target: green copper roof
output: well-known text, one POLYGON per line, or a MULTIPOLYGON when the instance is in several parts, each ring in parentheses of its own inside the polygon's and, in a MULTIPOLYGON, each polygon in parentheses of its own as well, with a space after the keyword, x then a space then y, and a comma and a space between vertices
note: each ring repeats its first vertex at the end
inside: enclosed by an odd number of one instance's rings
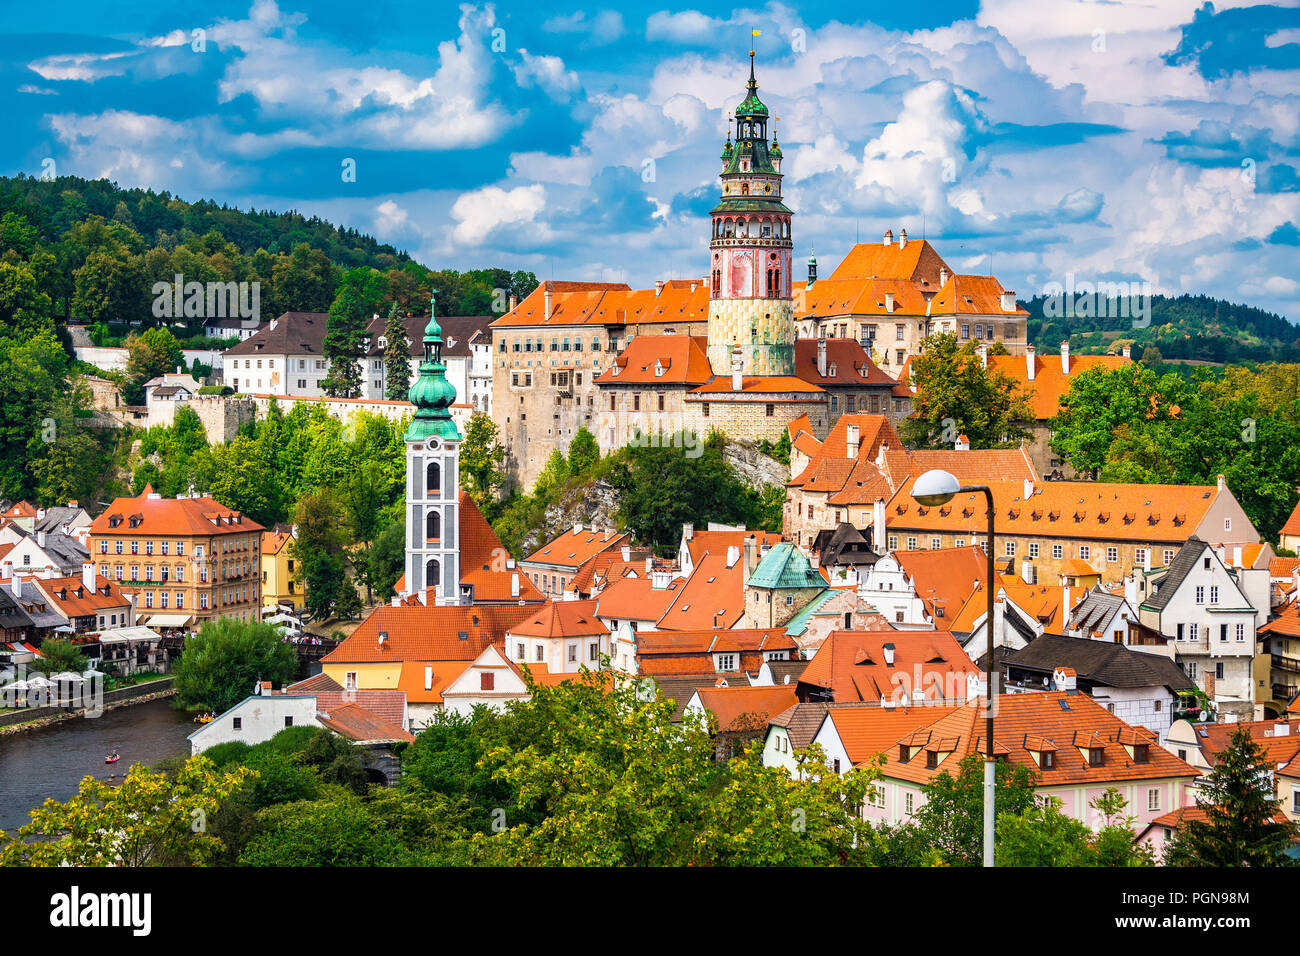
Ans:
POLYGON ((749 586, 770 589, 803 589, 813 587, 826 587, 827 583, 820 573, 812 568, 810 560, 792 544, 784 542, 773 546, 763 558, 759 561, 749 579, 749 586))
POLYGON ((417 410, 404 436, 406 442, 421 441, 433 437, 460 442, 462 437, 450 414, 450 406, 455 402, 455 388, 445 377, 446 366, 441 362, 442 333, 435 317, 436 290, 431 299, 431 318, 425 329, 424 342, 424 358, 419 368, 419 374, 408 394, 408 398, 417 410))

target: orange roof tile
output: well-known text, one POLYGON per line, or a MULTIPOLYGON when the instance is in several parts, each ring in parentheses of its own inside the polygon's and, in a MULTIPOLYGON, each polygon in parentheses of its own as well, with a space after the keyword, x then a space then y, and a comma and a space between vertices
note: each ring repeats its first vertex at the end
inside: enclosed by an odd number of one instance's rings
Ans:
POLYGON ((864 701, 874 703, 893 699, 905 689, 912 699, 922 696, 928 700, 964 700, 966 695, 965 675, 980 673, 950 632, 935 630, 884 630, 868 631, 838 630, 832 632, 818 649, 799 679, 799 683, 830 690, 834 701, 864 701), (893 665, 886 663, 886 645, 893 645, 893 665), (918 667, 922 686, 915 687, 918 667))
POLYGON ((472 664, 472 660, 408 660, 402 662, 397 689, 405 693, 408 702, 443 704, 442 692, 448 687, 472 664), (426 687, 426 669, 428 673, 428 687, 426 687))
POLYGON ((631 543, 630 534, 609 530, 575 527, 559 535, 524 559, 522 563, 541 564, 577 569, 595 555, 609 549, 620 549, 624 543, 631 543))
MULTIPOLYGON (((1145 728, 1130 726, 1088 696, 1061 691, 999 695, 995 729, 995 749, 1013 763, 1034 768, 1040 788, 1130 780, 1197 777, 1199 771, 1159 746, 1156 735, 1145 728), (1075 739, 1105 740, 1101 766, 1091 766, 1075 739), (1040 767, 1029 746, 1054 746, 1053 767, 1040 767), (1139 764, 1125 747, 1124 740, 1147 744, 1148 760, 1139 764)), ((955 775, 960 760, 971 753, 983 752, 984 707, 977 699, 922 729, 910 742, 919 743, 918 737, 925 735, 928 742, 942 741, 953 748, 936 768, 929 768, 918 753, 903 763, 897 749, 882 771, 886 777, 924 784, 945 772, 955 775)))
POLYGON ((1290 637, 1300 637, 1300 604, 1293 600, 1287 603, 1277 610, 1277 616, 1257 629, 1257 633, 1261 635, 1274 634, 1290 637))
POLYGON ((529 636, 550 638, 608 634, 608 628, 596 618, 597 599, 580 600, 552 602, 544 605, 530 616, 508 630, 509 636, 529 636))
POLYGON ((322 663, 345 663, 413 661, 471 661, 487 646, 503 638, 508 630, 536 613, 536 606, 515 604, 458 606, 426 606, 418 604, 398 606, 382 605, 374 609, 350 635, 322 659, 322 663), (378 639, 381 633, 387 635, 385 642, 378 639))
POLYGON ((327 714, 318 712, 318 718, 323 725, 350 739, 358 741, 383 741, 398 740, 410 743, 415 741, 415 737, 401 727, 382 718, 357 704, 344 704, 331 709, 327 714))
POLYGON ((90 536, 136 534, 140 535, 195 536, 259 533, 265 530, 261 525, 236 510, 225 507, 209 497, 187 498, 153 498, 150 485, 137 497, 118 497, 90 526, 90 536))
POLYGON ((826 720, 830 720, 853 766, 860 766, 881 753, 891 759, 896 753, 896 746, 899 739, 955 711, 957 705, 939 706, 883 707, 871 703, 835 703, 827 708, 826 720))
POLYGON ((890 279, 905 279, 917 283, 929 291, 937 291, 939 268, 946 268, 946 263, 925 239, 911 239, 900 248, 896 239, 887 244, 880 242, 856 243, 830 276, 830 280, 875 278, 890 279))
POLYGON ((1002 308, 1003 285, 994 277, 981 275, 951 275, 946 283, 934 297, 931 303, 930 315, 935 316, 953 315, 1026 317, 1029 312, 1017 306, 1009 311, 1002 308))
POLYGON ((778 686, 732 686, 722 687, 712 686, 700 687, 697 691, 702 706, 716 718, 717 731, 722 732, 760 729, 766 726, 771 716, 792 707, 798 702, 793 685, 778 686))
MULTIPOLYGON (((967 546, 959 548, 946 548, 931 550, 895 551, 891 553, 912 580, 918 597, 925 602, 932 615, 951 621, 981 583, 987 580, 987 557, 982 547, 967 546)), ((954 624, 946 622, 944 626, 959 630, 954 624)))
POLYGON ((277 555, 288 541, 292 540, 292 534, 284 532, 263 531, 261 539, 261 554, 266 555, 277 555))
POLYGON ((1029 392, 1036 420, 1043 421, 1052 418, 1059 412, 1060 399, 1068 393, 1071 383, 1080 373, 1096 368, 1113 369, 1129 363, 1129 359, 1111 355, 1069 355, 1069 373, 1063 371, 1060 356, 1047 354, 1033 357, 1035 372, 1033 382, 1028 379, 1028 355, 988 355, 989 367, 1002 372, 1019 383, 1029 392))
MULTIPOLYGON (((1218 496, 1218 486, 1133 484, 1056 481, 1035 484, 1031 498, 1024 500, 1024 481, 984 480, 994 495, 998 534, 1141 541, 1169 541, 1181 544, 1195 531, 1218 496)), ((982 534, 987 529, 986 504, 981 493, 958 493, 945 506, 922 507, 911 498, 910 489, 920 468, 900 488, 888 504, 886 517, 888 530, 982 534)), ((974 451, 955 454, 974 455, 974 451)), ((972 479, 958 475, 960 481, 972 479)))
POLYGON ((86 590, 81 576, 46 578, 31 577, 23 578, 27 584, 36 586, 64 617, 70 620, 76 618, 96 615, 100 612, 122 608, 130 603, 120 584, 102 576, 96 575, 94 592, 86 590))
POLYGON ((825 387, 879 386, 891 388, 898 383, 874 363, 869 354, 858 340, 847 338, 828 338, 824 340, 826 349, 827 374, 823 375, 818 371, 819 339, 804 338, 795 341, 795 375, 808 382, 825 387))
POLYGON ((743 376, 740 393, 734 392, 732 375, 716 376, 712 381, 689 392, 687 397, 723 393, 747 395, 793 394, 824 395, 824 389, 794 376, 743 376))
POLYGON ((634 290, 624 283, 545 281, 519 303, 517 307, 491 323, 492 328, 566 326, 587 324, 620 326, 629 324, 707 321, 709 290, 703 279, 666 281, 658 294, 655 289, 634 290), (551 292, 551 313, 546 315, 546 293, 551 292))
POLYGON ((1300 502, 1299 501, 1278 533, 1281 535, 1300 535, 1300 502))
POLYGON ((674 577, 666 588, 655 589, 649 576, 624 576, 611 581, 598 595, 597 614, 604 618, 625 620, 658 621, 668 609, 685 583, 684 579, 674 577))
POLYGON ((744 560, 743 549, 731 568, 726 567, 727 548, 716 551, 709 551, 696 561, 694 569, 677 593, 673 601, 657 622, 657 628, 668 630, 690 630, 708 628, 729 628, 734 626, 744 613, 744 599, 743 580, 744 560))
POLYGON ((1279 720, 1247 721, 1197 725, 1198 731, 1202 731, 1202 753, 1212 767, 1217 763, 1217 755, 1228 747, 1232 736, 1238 729, 1246 728, 1253 740, 1264 749, 1267 759, 1274 769, 1290 763, 1300 752, 1300 719, 1291 718, 1279 720), (1286 727, 1286 733, 1279 734, 1276 730, 1286 727))
POLYGON ((637 335, 615 359, 613 366, 595 379, 597 385, 701 385, 714 378, 706 352, 707 337, 673 335, 637 335))

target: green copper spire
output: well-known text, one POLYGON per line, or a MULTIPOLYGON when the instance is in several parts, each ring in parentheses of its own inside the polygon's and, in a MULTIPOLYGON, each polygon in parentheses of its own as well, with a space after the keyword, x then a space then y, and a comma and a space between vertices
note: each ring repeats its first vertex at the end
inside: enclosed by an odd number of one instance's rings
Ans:
POLYGON ((436 290, 432 290, 430 304, 431 318, 425 329, 424 342, 424 357, 419 369, 418 377, 408 393, 409 400, 417 409, 403 439, 408 442, 422 441, 434 436, 448 440, 460 441, 462 437, 450 414, 450 407, 455 399, 455 388, 445 378, 446 367, 441 360, 442 339, 440 327, 436 319, 436 290))

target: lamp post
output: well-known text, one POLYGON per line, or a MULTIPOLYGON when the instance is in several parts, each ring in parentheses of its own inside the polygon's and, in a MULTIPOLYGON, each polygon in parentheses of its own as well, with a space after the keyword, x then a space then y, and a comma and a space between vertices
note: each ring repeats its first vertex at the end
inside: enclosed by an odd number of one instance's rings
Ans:
POLYGON ((954 476, 946 471, 935 469, 924 473, 915 480, 910 496, 923 506, 939 506, 951 500, 956 494, 982 492, 986 498, 988 523, 986 547, 987 569, 987 601, 986 610, 987 652, 985 702, 987 742, 984 769, 983 837, 983 858, 985 868, 994 866, 995 763, 994 746, 994 701, 993 697, 995 572, 994 563, 995 508, 991 489, 984 485, 962 486, 954 476))

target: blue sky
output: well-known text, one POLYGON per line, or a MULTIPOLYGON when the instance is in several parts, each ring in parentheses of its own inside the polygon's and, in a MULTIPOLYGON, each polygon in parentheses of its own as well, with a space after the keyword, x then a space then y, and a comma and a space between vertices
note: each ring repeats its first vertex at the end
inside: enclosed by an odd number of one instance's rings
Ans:
POLYGON ((501 266, 534 270, 540 278, 621 279, 643 287, 664 276, 701 276, 727 112, 742 98, 751 28, 756 28, 760 93, 779 121, 799 261, 815 247, 825 275, 857 237, 876 239, 886 227, 928 237, 956 270, 994 273, 1024 298, 1066 278, 1150 282, 1158 292, 1207 292, 1300 317, 1300 11, 1295 5, 1183 0, 988 0, 983 2, 766 4, 754 7, 626 5, 555 8, 515 2, 415 5, 386 0, 344 4, 290 0, 191 3, 184 13, 157 3, 64 1, 57 22, 38 3, 6 8, 0 46, 1 171, 38 175, 49 158, 61 172, 259 208, 294 208, 372 233, 435 267, 501 266), (341 176, 345 159, 355 162, 355 182, 341 176))

